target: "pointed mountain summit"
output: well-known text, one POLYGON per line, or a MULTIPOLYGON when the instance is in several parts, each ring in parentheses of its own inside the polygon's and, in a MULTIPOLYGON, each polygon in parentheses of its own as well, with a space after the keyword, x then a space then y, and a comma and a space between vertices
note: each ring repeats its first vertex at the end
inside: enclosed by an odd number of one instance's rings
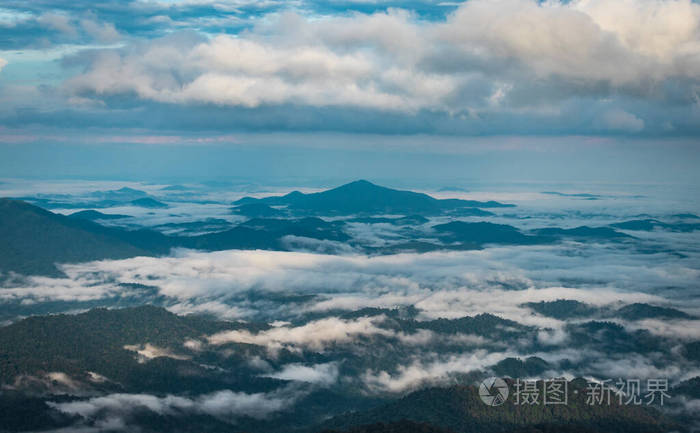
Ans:
POLYGON ((286 206, 290 211, 307 214, 326 215, 379 214, 403 214, 436 215, 454 212, 467 208, 485 208, 508 207, 514 206, 493 201, 485 202, 455 199, 437 199, 427 194, 410 191, 392 189, 374 184, 366 180, 359 180, 328 190, 316 193, 305 194, 298 191, 294 191, 284 196, 274 196, 258 199, 250 197, 246 197, 233 204, 240 205, 255 203, 262 203, 267 205, 286 206))

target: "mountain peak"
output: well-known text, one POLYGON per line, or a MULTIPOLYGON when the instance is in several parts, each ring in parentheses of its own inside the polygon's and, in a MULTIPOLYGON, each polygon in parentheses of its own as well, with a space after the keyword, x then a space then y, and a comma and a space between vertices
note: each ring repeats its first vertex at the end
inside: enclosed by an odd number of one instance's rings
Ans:
POLYGON ((259 199, 250 197, 245 197, 233 203, 239 205, 258 202, 273 206, 285 206, 292 212, 300 212, 301 214, 332 215, 391 214, 428 214, 435 215, 469 208, 513 206, 494 202, 482 202, 456 199, 440 200, 426 194, 405 190, 399 190, 377 185, 364 179, 359 179, 332 189, 308 194, 293 192, 283 196, 272 196, 259 199))
POLYGON ((363 179, 353 181, 337 187, 333 189, 337 190, 359 189, 376 188, 383 188, 373 183, 363 179))
POLYGON ((351 185, 356 185, 361 186, 359 185, 370 186, 378 186, 371 182, 364 179, 361 179, 354 181, 347 184, 344 186, 351 185))

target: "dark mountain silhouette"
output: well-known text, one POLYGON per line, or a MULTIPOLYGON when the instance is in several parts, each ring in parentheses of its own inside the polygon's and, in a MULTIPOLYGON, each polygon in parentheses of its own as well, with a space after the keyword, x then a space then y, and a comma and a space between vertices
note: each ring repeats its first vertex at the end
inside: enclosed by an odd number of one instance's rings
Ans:
POLYGON ((672 214, 671 216, 672 218, 683 219, 696 219, 694 220, 700 219, 700 216, 690 213, 681 213, 677 214, 672 214))
POLYGON ((97 191, 90 193, 90 197, 101 200, 126 201, 130 201, 150 196, 144 191, 143 191, 128 187, 123 187, 116 190, 101 191, 97 191))
POLYGON ((410 215, 408 216, 395 218, 383 217, 361 217, 353 218, 346 221, 351 222, 355 222, 367 224, 378 224, 382 223, 395 225, 400 226, 415 226, 427 223, 429 219, 419 215, 410 215))
POLYGON ((510 357, 502 360, 492 367, 495 374, 500 377, 521 378, 536 377, 551 368, 550 364, 541 358, 534 356, 523 359, 510 357))
POLYGON ((255 219, 225 231, 196 236, 168 236, 152 230, 127 230, 103 226, 89 220, 56 214, 24 202, 0 198, 0 273, 14 272, 25 275, 40 275, 61 276, 56 263, 72 263, 103 259, 119 259, 137 256, 149 256, 167 254, 172 247, 183 247, 207 250, 244 249, 286 249, 281 239, 288 235, 339 241, 346 241, 350 238, 342 231, 342 223, 329 223, 317 218, 307 218, 296 220, 255 219))
POLYGON ((67 194, 43 194, 31 197, 24 197, 18 198, 48 209, 52 209, 61 208, 65 209, 96 208, 107 208, 115 206, 129 205, 132 201, 144 199, 148 198, 154 200, 149 194, 143 191, 127 187, 125 187, 115 190, 95 191, 83 196, 75 196, 67 194))
POLYGON ((430 221, 428 218, 420 215, 408 215, 408 216, 396 218, 382 217, 359 217, 346 220, 347 222, 367 224, 389 224, 397 226, 418 226, 426 223, 430 221))
POLYGON ((85 210, 83 211, 79 211, 68 215, 69 217, 92 221, 99 220, 108 220, 130 218, 134 218, 130 215, 112 214, 107 214, 94 210, 85 210))
POLYGON ((562 320, 585 317, 590 318, 609 318, 631 320, 641 320, 654 318, 659 319, 692 319, 695 317, 680 310, 669 307, 664 307, 643 303, 637 303, 626 305, 618 309, 607 307, 599 307, 573 300, 560 299, 555 301, 546 301, 525 303, 523 305, 542 315, 555 318, 562 320))
MULTIPOLYGON (((672 389, 673 395, 679 395, 681 394, 690 397, 694 399, 700 399, 700 376, 697 376, 690 379, 681 382, 672 389)), ((696 346, 700 349, 700 342, 695 342, 696 346)), ((696 357, 695 360, 700 359, 700 357, 696 357)))
POLYGON ((282 238, 289 235, 323 240, 346 241, 350 239, 342 230, 339 224, 326 222, 318 218, 305 218, 297 220, 271 219, 260 219, 250 220, 238 226, 226 231, 179 239, 180 245, 190 248, 209 250, 244 249, 262 249, 285 250, 282 238))
POLYGON ((560 299, 553 301, 530 302, 522 305, 542 315, 555 318, 562 320, 581 317, 591 317, 600 313, 600 308, 575 300, 560 299))
POLYGON ((528 236, 520 232, 517 228, 507 225, 484 222, 472 222, 455 221, 449 223, 436 225, 432 227, 439 235, 444 242, 457 242, 468 245, 495 244, 531 244, 540 242, 543 240, 534 236, 528 236))
POLYGON ((612 227, 624 230, 637 231, 645 231, 662 230, 676 232, 691 232, 696 230, 700 230, 700 223, 668 223, 653 219, 643 219, 641 220, 632 220, 619 223, 615 223, 610 225, 612 227))
POLYGON ((540 236, 559 238, 588 239, 617 240, 627 238, 632 239, 632 236, 619 232, 609 227, 595 227, 582 226, 570 229, 556 228, 545 228, 534 230, 533 233, 540 236))
POLYGON ((404 214, 437 215, 459 210, 465 208, 487 208, 508 207, 513 206, 492 201, 484 202, 454 199, 436 199, 426 194, 392 189, 379 186, 365 180, 358 180, 323 192, 306 194, 296 191, 283 196, 275 196, 257 199, 250 197, 242 198, 233 204, 240 205, 255 203, 262 203, 268 205, 285 205, 292 211, 306 214, 325 215, 378 214, 386 213, 391 214, 404 214))
POLYGON ((166 208, 169 206, 166 204, 149 197, 144 197, 146 198, 141 198, 134 200, 130 202, 131 205, 140 207, 149 208, 166 208))
POLYGON ((152 246, 153 237, 165 237, 156 233, 151 234, 139 241, 139 232, 128 233, 120 230, 108 228, 86 220, 55 214, 24 202, 8 199, 0 199, 0 272, 12 271, 23 274, 61 275, 54 264, 86 261, 109 258, 114 259, 153 254, 152 246))
POLYGON ((662 319, 692 319, 694 317, 682 311, 673 308, 656 306, 643 303, 634 303, 621 308, 616 313, 617 317, 629 320, 639 320, 655 318, 662 319))
MULTIPOLYGON (((26 275, 61 275, 54 264, 134 257, 140 255, 166 255, 174 246, 212 251, 231 249, 253 249, 286 250, 293 249, 297 239, 287 237, 308 238, 347 243, 352 238, 345 232, 346 222, 342 220, 328 221, 315 217, 291 218, 253 218, 232 228, 226 220, 217 220, 167 224, 159 227, 171 235, 148 229, 133 230, 99 225, 94 220, 126 217, 107 215, 94 210, 84 211, 68 216, 56 214, 17 200, 3 199, 0 208, 0 232, 3 236, 0 242, 0 273, 14 272, 26 275)), ((478 249, 490 244, 515 245, 528 245, 552 242, 568 238, 587 240, 614 240, 635 239, 608 227, 564 229, 548 228, 525 233, 512 226, 485 222, 470 222, 456 221, 432 226, 431 230, 421 226, 429 221, 423 216, 409 213, 409 216, 396 218, 378 217, 355 217, 348 222, 387 223, 404 227, 401 241, 379 247, 355 245, 370 254, 384 254, 400 252, 424 252, 438 250, 455 250, 478 249)), ((257 202, 238 206, 266 211, 275 210, 266 204, 257 202)), ((144 198, 144 205, 150 205, 150 198, 144 198)))
POLYGON ((285 216, 285 212, 274 208, 262 203, 249 203, 232 208, 233 212, 240 215, 251 218, 272 218, 281 217, 285 216))

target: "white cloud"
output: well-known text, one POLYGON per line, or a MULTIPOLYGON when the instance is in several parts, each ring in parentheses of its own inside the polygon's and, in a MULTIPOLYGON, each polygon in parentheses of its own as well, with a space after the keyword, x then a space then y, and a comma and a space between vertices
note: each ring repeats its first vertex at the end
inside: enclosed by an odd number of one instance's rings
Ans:
POLYGON ((544 329, 539 331, 537 337, 538 341, 542 344, 550 346, 557 346, 562 344, 566 342, 569 336, 563 329, 556 329, 552 330, 544 329))
POLYGON ((247 330, 237 330, 221 332, 208 337, 209 344, 218 345, 232 342, 239 343, 254 344, 276 349, 287 346, 297 346, 306 347, 317 350, 322 350, 326 344, 335 343, 349 343, 358 335, 379 335, 392 336, 394 332, 377 327, 377 322, 384 319, 375 317, 363 317, 352 321, 335 318, 330 318, 313 321, 297 327, 280 326, 256 333, 252 333, 247 330))
POLYGON ((0 73, 7 64, 8 63, 5 59, 1 58, 0 59, 0 73))
MULTIPOLYGON (((189 359, 188 356, 173 353, 170 349, 158 347, 148 343, 141 345, 128 345, 124 346, 124 349, 138 353, 139 358, 139 362, 144 362, 151 359, 159 357, 166 357, 181 360, 189 359)), ((185 347, 189 347, 186 344, 185 347)))
POLYGON ((250 394, 225 390, 190 398, 170 395, 163 397, 145 394, 113 394, 84 400, 65 403, 59 403, 49 402, 49 405, 62 412, 87 418, 117 416, 126 417, 134 411, 144 408, 156 413, 166 415, 171 415, 184 412, 188 413, 201 413, 228 419, 232 417, 248 416, 261 419, 292 405, 301 394, 284 389, 267 393, 258 393, 250 394))
MULTIPOLYGON (((700 272, 695 266, 697 255, 690 243, 684 252, 688 259, 680 259, 672 253, 639 254, 595 244, 575 246, 576 254, 571 254, 573 246, 565 245, 491 248, 480 251, 444 252, 369 257, 360 255, 337 256, 307 253, 263 251, 225 251, 206 253, 181 250, 170 257, 140 257, 124 260, 112 260, 63 266, 68 278, 31 277, 16 287, 5 288, 0 294, 3 302, 92 301, 116 296, 138 298, 144 294, 139 286, 125 287, 119 283, 133 283, 149 286, 168 301, 171 310, 179 314, 208 312, 227 319, 260 318, 264 320, 287 320, 305 312, 322 312, 336 309, 353 310, 365 307, 391 308, 412 305, 422 310, 422 318, 453 318, 487 312, 525 324, 554 329, 562 328, 562 321, 534 314, 521 303, 570 299, 597 305, 643 302, 673 306, 689 311, 700 308, 695 299, 670 300, 655 291, 664 287, 692 287, 700 272), (267 293, 310 295, 293 308, 267 299, 267 293), (244 300, 250 292, 262 295, 252 300, 244 300)), ((281 336, 281 330, 295 329, 283 326, 266 334, 236 337, 284 343, 291 337, 281 336)), ((371 320, 361 324, 367 332, 373 325, 371 320)))
POLYGON ((326 363, 308 366, 300 364, 288 364, 284 366, 281 371, 276 372, 263 375, 265 377, 276 378, 276 379, 296 381, 311 383, 327 386, 333 385, 338 379, 338 367, 336 363, 326 363))
POLYGON ((486 368, 513 354, 501 352, 488 352, 483 349, 470 354, 458 355, 452 355, 430 361, 422 361, 416 360, 411 363, 399 366, 396 374, 385 371, 368 371, 363 375, 362 380, 369 390, 376 392, 400 392, 430 383, 444 382, 450 374, 459 373, 465 373, 486 368))
MULTIPOLYGON (((426 109, 465 112, 523 105, 538 111, 547 98, 567 99, 585 92, 657 97, 665 80, 674 80, 682 86, 696 82, 700 72, 700 6, 688 0, 626 0, 618 2, 591 0, 537 2, 533 0, 473 0, 462 4, 444 22, 421 21, 411 14, 400 10, 370 14, 306 18, 289 12, 262 21, 251 31, 235 36, 219 35, 205 41, 171 37, 140 44, 122 51, 106 51, 95 57, 87 71, 65 83, 74 93, 103 95, 133 93, 144 99, 172 103, 208 103, 249 107, 286 103, 316 106, 349 106, 409 112, 426 109), (530 94, 533 82, 543 90, 530 94)), ((630 113, 612 112, 605 121, 614 129, 639 131, 644 123, 630 113)))
POLYGON ((625 327, 631 329, 639 329, 646 330, 652 333, 666 338, 683 340, 696 341, 700 339, 700 320, 668 320, 664 321, 656 319, 646 319, 635 322, 621 322, 625 327))
POLYGON ((111 43, 119 40, 120 35, 113 24, 111 23, 100 22, 91 18, 85 18, 80 21, 80 25, 85 32, 97 41, 105 43, 111 43))

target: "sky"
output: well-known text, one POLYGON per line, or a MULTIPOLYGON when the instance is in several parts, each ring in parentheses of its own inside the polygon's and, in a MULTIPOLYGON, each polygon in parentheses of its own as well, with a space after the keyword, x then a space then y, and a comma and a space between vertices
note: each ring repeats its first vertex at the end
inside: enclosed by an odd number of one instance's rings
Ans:
POLYGON ((3 177, 174 178, 230 177, 292 179, 325 178, 424 178, 436 183, 457 179, 697 183, 698 141, 700 134, 700 4, 687 0, 575 0, 571 1, 471 0, 465 2, 387 1, 105 0, 101 1, 5 0, 0 7, 0 169, 3 177))

